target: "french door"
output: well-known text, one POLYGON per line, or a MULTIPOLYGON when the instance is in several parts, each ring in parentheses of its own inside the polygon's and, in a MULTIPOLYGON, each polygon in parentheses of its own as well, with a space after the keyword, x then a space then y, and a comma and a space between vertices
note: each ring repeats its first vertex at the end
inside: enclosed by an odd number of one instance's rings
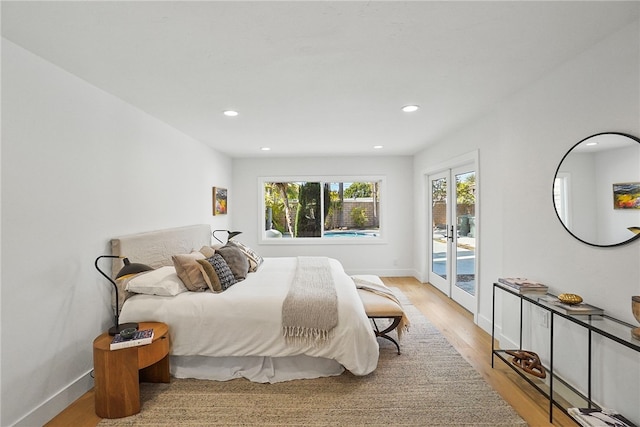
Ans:
POLYGON ((476 251, 477 244, 476 221, 476 173, 472 164, 447 170, 428 176, 428 197, 430 209, 429 215, 431 240, 430 238, 429 282, 466 309, 475 315, 477 304, 476 298, 477 290, 476 278, 477 274, 476 251))

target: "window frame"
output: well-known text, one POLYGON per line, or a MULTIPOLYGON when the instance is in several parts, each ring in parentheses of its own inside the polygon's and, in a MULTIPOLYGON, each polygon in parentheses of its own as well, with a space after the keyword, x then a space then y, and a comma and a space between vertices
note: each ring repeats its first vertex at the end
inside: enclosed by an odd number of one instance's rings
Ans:
MULTIPOLYGON (((386 244, 385 232, 386 228, 386 176, 376 175, 301 175, 287 176, 270 176, 258 177, 258 192, 260 200, 258 206, 258 244, 275 245, 311 245, 315 244, 326 245, 339 245, 350 244, 367 245, 386 244), (322 189, 322 184, 327 183, 352 182, 375 182, 379 182, 379 191, 383 196, 379 202, 378 208, 379 224, 379 231, 378 236, 365 238, 359 237, 345 237, 335 238, 323 237, 267 238, 265 228, 266 216, 265 193, 265 183, 276 182, 319 182, 322 189)), ((321 197, 321 213, 323 211, 325 199, 321 197)), ((324 224, 324 217, 322 223, 324 224)))

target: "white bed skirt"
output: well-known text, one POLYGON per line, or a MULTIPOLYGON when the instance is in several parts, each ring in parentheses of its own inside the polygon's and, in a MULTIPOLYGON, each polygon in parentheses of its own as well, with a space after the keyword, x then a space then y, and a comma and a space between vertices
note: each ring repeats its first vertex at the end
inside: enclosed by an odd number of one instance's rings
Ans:
POLYGON ((170 370, 172 375, 177 378, 191 378, 222 381, 226 381, 237 378, 245 378, 253 382, 266 383, 275 383, 298 379, 308 379, 340 375, 345 369, 341 364, 334 360, 326 358, 301 355, 297 356, 275 357, 248 356, 242 357, 174 356, 170 356, 170 370))

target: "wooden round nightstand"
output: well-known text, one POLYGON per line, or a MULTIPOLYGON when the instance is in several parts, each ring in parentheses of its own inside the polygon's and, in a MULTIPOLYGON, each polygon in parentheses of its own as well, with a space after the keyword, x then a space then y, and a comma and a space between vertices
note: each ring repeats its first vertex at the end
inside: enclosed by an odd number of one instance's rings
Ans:
POLYGON ((169 361, 169 355, 170 343, 167 324, 157 322, 142 322, 138 325, 140 330, 154 328, 154 337, 151 344, 110 351, 110 344, 113 338, 107 332, 94 339, 93 349, 95 380, 95 413, 102 418, 117 418, 129 416, 139 412, 141 407, 139 386, 139 382, 170 382, 169 361))

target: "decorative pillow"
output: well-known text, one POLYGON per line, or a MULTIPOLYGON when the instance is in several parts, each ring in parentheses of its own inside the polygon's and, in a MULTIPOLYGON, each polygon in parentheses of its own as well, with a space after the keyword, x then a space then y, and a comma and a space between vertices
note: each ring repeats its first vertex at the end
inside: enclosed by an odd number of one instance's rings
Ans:
POLYGON ((232 246, 225 246, 215 250, 215 252, 220 254, 224 259, 233 273, 236 280, 240 281, 245 279, 249 270, 249 262, 247 257, 239 248, 232 246))
POLYGON ((188 290, 177 274, 175 267, 169 266, 165 266, 151 271, 142 273, 137 275, 127 282, 126 287, 127 291, 141 294, 165 296, 174 296, 180 293, 188 291, 188 290))
POLYGON ((259 268, 263 261, 263 258, 254 251, 245 245, 240 242, 233 240, 227 241, 227 246, 232 246, 236 247, 242 251, 248 259, 249 263, 249 272, 255 272, 259 268))
POLYGON ((199 252, 195 251, 189 254, 181 254, 172 256, 173 263, 178 276, 182 281, 189 291, 200 291, 204 290, 208 287, 203 275, 200 265, 197 261, 199 259, 205 259, 204 255, 199 252))
POLYGON ((215 254, 215 250, 213 247, 209 246, 204 246, 198 251, 201 253, 206 257, 204 258, 211 258, 215 254))
POLYGON ((213 267, 220 282, 223 291, 234 285, 237 281, 234 276, 233 273, 224 259, 221 255, 216 253, 213 257, 207 259, 213 267))
POLYGON ((218 293, 222 291, 222 287, 219 279, 215 270, 210 262, 210 258, 204 259, 198 259, 197 261, 200 265, 204 279, 207 285, 212 292, 218 293))

